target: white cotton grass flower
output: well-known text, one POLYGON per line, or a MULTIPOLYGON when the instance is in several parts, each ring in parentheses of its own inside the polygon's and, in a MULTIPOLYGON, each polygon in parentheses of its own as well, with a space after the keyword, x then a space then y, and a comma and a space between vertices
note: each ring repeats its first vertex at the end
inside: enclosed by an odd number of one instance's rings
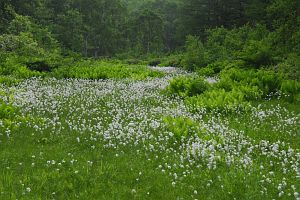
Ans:
POLYGON ((132 194, 136 194, 138 192, 134 189, 132 189, 131 192, 132 194))
POLYGON ((27 187, 26 190, 27 193, 30 193, 31 192, 31 188, 29 187, 27 187))

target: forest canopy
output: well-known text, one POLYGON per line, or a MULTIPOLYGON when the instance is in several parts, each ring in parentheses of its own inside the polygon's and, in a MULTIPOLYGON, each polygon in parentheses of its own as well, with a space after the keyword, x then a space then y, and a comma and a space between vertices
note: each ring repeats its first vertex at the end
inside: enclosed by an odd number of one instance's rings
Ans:
POLYGON ((62 1, 54 0, 1 0, 0 5, 0 42, 1 46, 0 53, 0 62, 5 65, 9 65, 9 62, 17 63, 24 62, 42 61, 54 66, 64 64, 55 62, 65 56, 94 57, 99 58, 103 57, 132 58, 146 57, 150 55, 156 57, 173 54, 179 56, 165 64, 183 66, 191 70, 217 62, 227 60, 238 60, 249 66, 255 67, 275 65, 286 62, 293 65, 300 62, 299 56, 300 52, 300 2, 296 0, 147 0, 66 0, 62 1), (8 57, 16 56, 8 61, 8 57), (14 58, 19 61, 13 62, 14 58))

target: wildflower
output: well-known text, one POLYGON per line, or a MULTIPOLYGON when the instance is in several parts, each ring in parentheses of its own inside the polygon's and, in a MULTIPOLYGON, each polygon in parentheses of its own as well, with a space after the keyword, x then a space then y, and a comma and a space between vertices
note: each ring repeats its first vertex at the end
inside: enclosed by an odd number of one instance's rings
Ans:
POLYGON ((172 186, 175 187, 176 183, 174 182, 172 182, 172 186))
POLYGON ((136 190, 134 189, 132 189, 131 192, 132 194, 136 194, 136 190))

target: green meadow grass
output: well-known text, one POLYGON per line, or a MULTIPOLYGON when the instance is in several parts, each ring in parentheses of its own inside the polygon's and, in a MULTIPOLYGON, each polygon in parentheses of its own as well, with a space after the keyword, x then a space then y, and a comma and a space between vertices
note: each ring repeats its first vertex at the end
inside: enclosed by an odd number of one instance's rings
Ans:
POLYGON ((234 111, 230 114, 219 111, 208 111, 190 112, 181 98, 166 96, 162 92, 172 77, 168 76, 162 78, 117 80, 44 79, 36 78, 24 80, 18 84, 2 85, 0 95, 4 110, 11 108, 12 114, 0 115, 0 199, 204 199, 254 199, 297 199, 300 186, 298 170, 300 161, 299 146, 299 108, 297 104, 287 103, 280 101, 263 101, 253 104, 247 112, 234 111), (181 133, 185 136, 180 138, 181 133))

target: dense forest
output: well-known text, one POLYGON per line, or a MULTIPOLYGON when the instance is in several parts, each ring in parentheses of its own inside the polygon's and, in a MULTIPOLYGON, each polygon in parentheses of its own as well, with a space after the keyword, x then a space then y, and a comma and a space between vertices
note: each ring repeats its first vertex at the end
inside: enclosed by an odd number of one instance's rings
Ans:
POLYGON ((267 66, 285 62, 299 62, 300 32, 300 2, 296 0, 165 0, 67 0, 63 1, 51 0, 1 0, 0 5, 0 12, 1 20, 0 25, 1 63, 5 62, 7 56, 19 55, 27 57, 26 61, 37 60, 50 59, 54 60, 61 56, 69 56, 133 58, 150 56, 155 57, 177 53, 182 54, 189 51, 191 57, 185 63, 177 60, 177 64, 201 67, 216 61, 225 60, 243 60, 251 64, 259 66, 267 66))

